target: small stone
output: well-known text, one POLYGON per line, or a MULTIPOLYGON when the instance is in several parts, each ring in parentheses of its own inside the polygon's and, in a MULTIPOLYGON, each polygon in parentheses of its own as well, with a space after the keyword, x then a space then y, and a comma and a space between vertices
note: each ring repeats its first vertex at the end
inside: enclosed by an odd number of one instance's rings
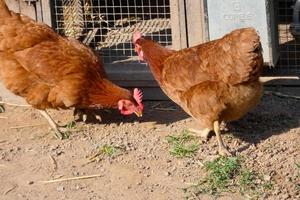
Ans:
POLYGON ((261 157, 265 154, 262 152, 258 152, 257 155, 259 157, 261 157))
POLYGON ((167 176, 170 176, 172 174, 169 172, 165 172, 166 177, 167 176))
POLYGON ((30 185, 34 184, 34 181, 28 181, 27 184, 30 185))
POLYGON ((51 152, 53 150, 55 150, 59 148, 59 145, 54 145, 50 147, 51 152))
POLYGON ((79 176, 80 174, 80 172, 76 171, 78 172, 73 172, 74 177, 75 176, 79 176))
POLYGON ((60 192, 65 190, 66 189, 62 186, 59 186, 56 188, 58 192, 59 190, 60 192))
POLYGON ((76 185, 75 188, 77 190, 81 189, 82 188, 78 185, 76 185))
POLYGON ((271 180, 271 176, 267 175, 264 175, 263 178, 265 181, 270 181, 271 180))
POLYGON ((169 170, 172 172, 176 171, 177 167, 175 166, 174 166, 169 170))
POLYGON ((278 195, 280 192, 281 191, 277 188, 278 189, 275 189, 273 193, 274 195, 278 195))
POLYGON ((290 195, 288 194, 283 194, 282 197, 282 199, 289 199, 290 197, 290 195))

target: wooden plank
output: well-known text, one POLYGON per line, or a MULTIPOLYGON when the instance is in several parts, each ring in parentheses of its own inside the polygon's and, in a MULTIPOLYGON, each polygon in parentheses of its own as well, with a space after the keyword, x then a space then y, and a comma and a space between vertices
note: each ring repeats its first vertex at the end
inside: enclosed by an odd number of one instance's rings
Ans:
POLYGON ((41 22, 43 22, 43 16, 42 5, 42 1, 38 1, 37 3, 36 1, 36 21, 41 22))
POLYGON ((20 7, 19 0, 5 0, 6 4, 10 10, 16 12, 16 13, 20 13, 20 7))
POLYGON ((205 20, 206 15, 205 8, 204 0, 195 1, 193 0, 186 0, 186 13, 187 23, 188 43, 190 47, 207 41, 208 40, 207 27, 205 20))
POLYGON ((34 20, 38 19, 37 18, 36 15, 36 11, 34 6, 35 5, 31 4, 30 5, 22 0, 19 1, 20 7, 20 13, 29 17, 33 19, 34 20))
POLYGON ((44 23, 52 27, 52 18, 51 5, 51 1, 49 0, 41 0, 41 9, 43 17, 43 23, 44 23))
POLYGON ((187 46, 187 39, 186 30, 185 15, 185 11, 184 0, 172 0, 174 1, 170 1, 171 22, 172 30, 172 47, 170 48, 177 50, 188 47, 187 46))
POLYGON ((263 82, 264 85, 271 86, 281 85, 284 86, 300 86, 300 77, 298 76, 265 76, 260 78, 261 82, 263 82))

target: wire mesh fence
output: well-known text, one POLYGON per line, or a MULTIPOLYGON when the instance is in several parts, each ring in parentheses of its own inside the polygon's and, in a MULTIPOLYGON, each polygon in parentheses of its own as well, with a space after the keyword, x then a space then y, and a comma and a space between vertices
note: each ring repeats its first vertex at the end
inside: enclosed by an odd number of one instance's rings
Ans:
POLYGON ((55 27, 56 31, 66 36, 75 38, 80 40, 94 49, 98 51, 101 55, 104 63, 136 63, 137 59, 131 40, 133 31, 138 30, 155 40, 166 46, 171 45, 172 41, 170 15, 170 4, 169 0, 83 0, 54 0, 53 4, 55 27))
POLYGON ((280 56, 276 72, 277 71, 281 72, 282 75, 300 73, 300 40, 294 37, 291 33, 291 25, 293 22, 293 10, 296 0, 278 0, 277 8, 278 18, 279 43, 280 47, 280 56))

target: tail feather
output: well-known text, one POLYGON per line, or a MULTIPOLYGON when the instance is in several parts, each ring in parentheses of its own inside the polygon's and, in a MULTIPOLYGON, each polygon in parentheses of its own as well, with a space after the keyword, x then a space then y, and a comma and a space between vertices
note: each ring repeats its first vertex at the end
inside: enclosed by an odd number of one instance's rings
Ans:
POLYGON ((220 51, 223 55, 218 55, 228 62, 227 64, 220 65, 222 73, 220 75, 223 81, 227 83, 233 84, 239 84, 243 82, 258 80, 261 74, 263 65, 263 61, 262 50, 259 36, 255 29, 251 28, 245 28, 241 29, 237 29, 218 40, 219 45, 220 49, 225 49, 224 51, 220 51))
POLYGON ((249 29, 244 29, 244 30, 240 35, 240 43, 242 44, 242 48, 246 53, 251 52, 256 52, 261 50, 260 38, 258 34, 255 29, 251 28, 247 28, 249 29))
POLYGON ((246 75, 247 78, 244 80, 254 80, 258 79, 261 73, 263 65, 262 50, 262 49, 260 41, 260 37, 256 30, 252 28, 248 28, 241 32, 240 38, 241 50, 242 59, 243 57, 245 65, 243 73, 241 69, 241 75, 246 75))
POLYGON ((2 18, 3 19, 7 17, 11 16, 11 12, 9 10, 5 2, 5 0, 0 0, 0 23, 2 18))

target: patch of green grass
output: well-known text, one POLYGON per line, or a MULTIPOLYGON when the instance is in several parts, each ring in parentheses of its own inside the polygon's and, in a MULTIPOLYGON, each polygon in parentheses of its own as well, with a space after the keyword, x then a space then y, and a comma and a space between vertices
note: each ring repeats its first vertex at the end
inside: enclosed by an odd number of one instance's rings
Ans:
POLYGON ((76 122, 74 121, 69 122, 67 125, 64 126, 69 130, 71 130, 76 128, 76 122))
POLYGON ((62 131, 62 139, 68 139, 70 136, 73 131, 74 133, 74 131, 76 128, 76 122, 74 121, 72 121, 70 122, 64 126, 65 131, 62 131))
POLYGON ((199 149, 199 144, 196 137, 190 134, 189 133, 188 131, 184 130, 180 135, 174 136, 170 135, 166 137, 166 139, 168 142, 170 146, 169 152, 173 155, 180 158, 185 157, 190 157, 194 155, 199 149))
POLYGON ((240 192, 243 193, 245 193, 245 191, 250 190, 251 190, 256 187, 256 185, 257 173, 250 170, 245 170, 240 173, 240 177, 238 181, 239 181, 240 188, 240 192))
POLYGON ((235 157, 220 157, 210 162, 206 162, 204 165, 205 170, 208 172, 206 177, 203 182, 203 186, 205 186, 200 190, 204 193, 207 193, 214 194, 218 192, 223 192, 228 191, 228 190, 232 185, 233 184, 232 179, 237 175, 240 168, 240 162, 239 158, 235 157))
POLYGON ((187 192, 192 191, 192 194, 195 195, 205 194, 218 195, 224 192, 238 192, 243 195, 247 196, 249 199, 258 197, 264 193, 268 190, 272 189, 272 185, 270 180, 264 180, 264 177, 260 175, 257 172, 249 170, 243 167, 243 163, 241 158, 237 157, 220 157, 214 160, 204 163, 204 168, 207 173, 205 177, 198 183, 189 188, 184 189, 187 192))
POLYGON ((100 153, 101 151, 101 153, 110 157, 112 157, 116 154, 117 150, 115 146, 106 144, 102 146, 99 150, 100 153))
POLYGON ((250 198, 257 198, 262 195, 267 191, 272 189, 274 187, 273 186, 270 180, 265 180, 265 178, 261 175, 254 171, 253 171, 246 169, 242 171, 241 171, 238 178, 238 183, 239 191, 242 195, 246 195, 250 198))
POLYGON ((97 148, 94 154, 90 157, 89 158, 90 162, 98 161, 103 159, 103 158, 107 156, 107 157, 111 157, 112 158, 118 155, 119 151, 118 152, 119 148, 112 145, 106 144, 104 144, 104 145, 97 148))

